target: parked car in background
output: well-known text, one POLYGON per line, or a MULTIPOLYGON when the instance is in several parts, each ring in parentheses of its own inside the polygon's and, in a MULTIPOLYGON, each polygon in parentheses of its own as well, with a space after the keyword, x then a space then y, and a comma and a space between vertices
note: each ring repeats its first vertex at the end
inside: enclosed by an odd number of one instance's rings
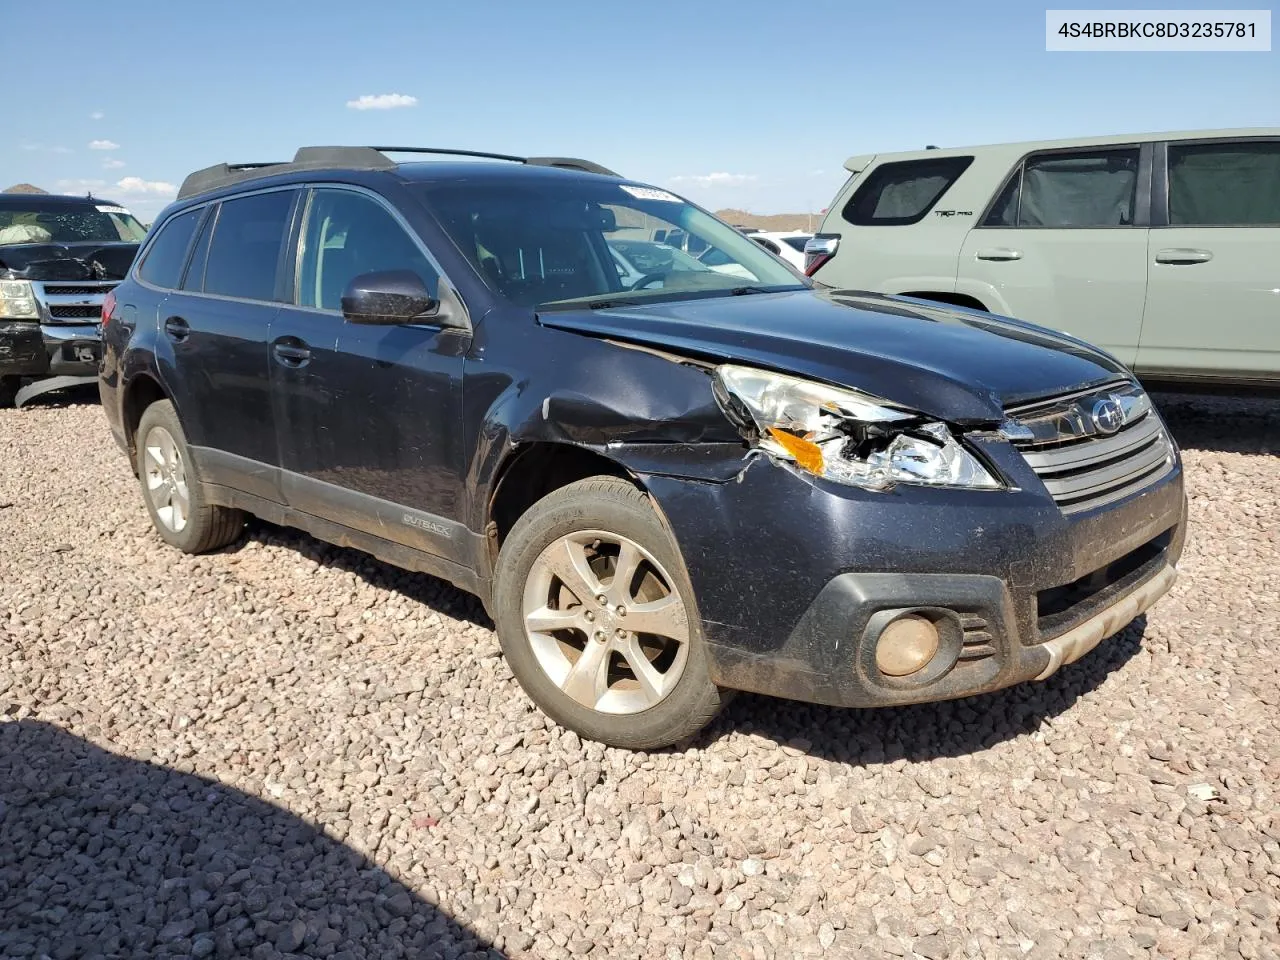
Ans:
POLYGON ((804 252, 807 242, 812 238, 812 234, 799 231, 790 232, 757 232, 750 235, 753 241, 798 269, 803 271, 805 264, 805 256, 804 252))
POLYGON ((1075 339, 1021 323, 918 301, 822 291, 723 222, 666 190, 626 180, 585 161, 398 163, 373 148, 302 148, 292 162, 248 168, 220 165, 191 175, 152 231, 136 265, 104 306, 100 389, 108 425, 139 476, 142 497, 161 540, 192 554, 235 541, 247 512, 448 580, 478 595, 492 615, 510 669, 535 703, 581 736, 644 749, 680 741, 707 724, 732 688, 843 706, 894 705, 961 697, 1051 675, 1123 627, 1171 586, 1184 538, 1183 474, 1176 447, 1144 391, 1115 360, 1075 339), (738 271, 657 269, 652 283, 625 284, 610 245, 658 227, 698 237, 738 271))
POLYGON ((95 383, 99 353, 98 325, 104 297, 125 274, 146 231, 128 211, 117 204, 92 197, 9 193, 0 194, 0 406, 20 403, 41 392, 79 383, 95 383))
POLYGON ((662 284, 666 275, 673 272, 706 271, 711 269, 692 256, 679 249, 658 242, 626 238, 610 238, 608 243, 624 286, 628 289, 641 289, 652 284, 662 284))
POLYGON ((852 175, 837 196, 807 252, 807 272, 825 284, 913 296, 1013 316, 1067 332, 1104 347, 1148 382, 1183 388, 1280 388, 1280 128, 1133 135, 858 156, 845 162, 852 175))

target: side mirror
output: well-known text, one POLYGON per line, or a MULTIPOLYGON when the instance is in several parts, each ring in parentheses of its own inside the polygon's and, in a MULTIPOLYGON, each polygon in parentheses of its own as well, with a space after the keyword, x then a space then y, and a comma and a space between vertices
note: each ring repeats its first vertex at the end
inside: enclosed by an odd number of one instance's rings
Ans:
POLYGON ((349 282, 341 298, 342 313, 347 321, 358 324, 389 325, 409 323, 417 321, 432 322, 437 321, 441 303, 432 297, 422 279, 411 270, 394 270, 365 273, 357 276, 349 282))

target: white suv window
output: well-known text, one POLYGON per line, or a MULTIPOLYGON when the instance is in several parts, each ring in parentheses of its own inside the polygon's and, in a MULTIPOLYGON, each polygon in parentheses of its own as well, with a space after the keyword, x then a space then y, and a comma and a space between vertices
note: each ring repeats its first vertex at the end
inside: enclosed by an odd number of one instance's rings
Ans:
POLYGON ((1168 186, 1169 220, 1171 225, 1231 226, 1236 225, 1280 225, 1280 141, 1265 141, 1198 144, 1171 144, 1168 148, 1168 186))
POLYGON ((853 194, 842 212, 844 219, 853 225, 905 225, 917 223, 926 215, 973 161, 971 155, 933 159, 884 163, 873 170, 853 194))
POLYGON ((1128 226, 1134 223, 1139 155, 1139 148, 1116 149, 1044 154, 1027 158, 1006 186, 983 222, 983 226, 1052 227, 1063 228, 1128 226))

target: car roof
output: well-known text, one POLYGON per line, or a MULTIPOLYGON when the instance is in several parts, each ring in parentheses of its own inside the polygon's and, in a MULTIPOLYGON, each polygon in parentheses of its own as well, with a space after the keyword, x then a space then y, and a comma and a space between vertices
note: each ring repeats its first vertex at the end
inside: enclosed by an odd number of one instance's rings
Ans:
POLYGON ((71 206, 78 205, 90 205, 121 206, 113 201, 98 197, 81 195, 77 196, 69 195, 22 193, 6 194, 0 193, 0 206, 28 206, 34 203, 71 206))
POLYGON ((472 181, 495 183, 513 183, 547 179, 553 180, 566 178, 596 182, 603 178, 618 183, 629 182, 625 178, 566 168, 483 161, 420 161, 399 163, 394 172, 403 180, 411 182, 445 182, 472 181))
POLYGON ((1020 156, 1034 151, 1099 146, 1106 146, 1171 140, 1234 139, 1265 137, 1280 137, 1280 128, 1252 128, 1216 129, 1111 135, 1040 141, 1026 141, 884 153, 855 155, 848 158, 843 166, 848 170, 857 174, 873 161, 896 161, 922 159, 934 159, 989 151, 1015 153, 1020 156))
POLYGON ((447 178, 455 181, 459 174, 458 157, 502 162, 482 165, 492 170, 523 171, 520 177, 527 177, 531 170, 552 169, 583 171, 594 176, 618 177, 615 172, 588 160, 554 156, 527 157, 450 148, 343 146, 309 146, 299 148, 291 161, 220 163, 196 171, 187 176, 178 190, 178 203, 250 183, 285 184, 322 174, 331 179, 345 173, 353 176, 398 174, 407 179, 447 178), (430 165, 395 160, 388 154, 411 154, 449 157, 430 165))

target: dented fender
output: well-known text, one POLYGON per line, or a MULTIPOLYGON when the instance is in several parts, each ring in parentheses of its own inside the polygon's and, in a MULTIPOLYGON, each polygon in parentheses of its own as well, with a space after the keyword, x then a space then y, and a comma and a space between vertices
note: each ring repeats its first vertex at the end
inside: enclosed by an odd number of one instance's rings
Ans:
POLYGON ((507 463, 524 447, 542 442, 582 448, 613 461, 633 476, 658 475, 716 482, 725 482, 741 471, 748 457, 748 446, 714 399, 710 365, 659 351, 547 328, 502 326, 505 342, 502 355, 523 360, 520 371, 496 369, 485 361, 484 331, 495 327, 492 315, 479 324, 477 360, 469 360, 466 378, 466 417, 477 439, 468 486, 476 491, 471 508, 472 529, 483 529, 487 508, 507 463), (528 351, 521 351, 521 341, 528 339, 528 351))

